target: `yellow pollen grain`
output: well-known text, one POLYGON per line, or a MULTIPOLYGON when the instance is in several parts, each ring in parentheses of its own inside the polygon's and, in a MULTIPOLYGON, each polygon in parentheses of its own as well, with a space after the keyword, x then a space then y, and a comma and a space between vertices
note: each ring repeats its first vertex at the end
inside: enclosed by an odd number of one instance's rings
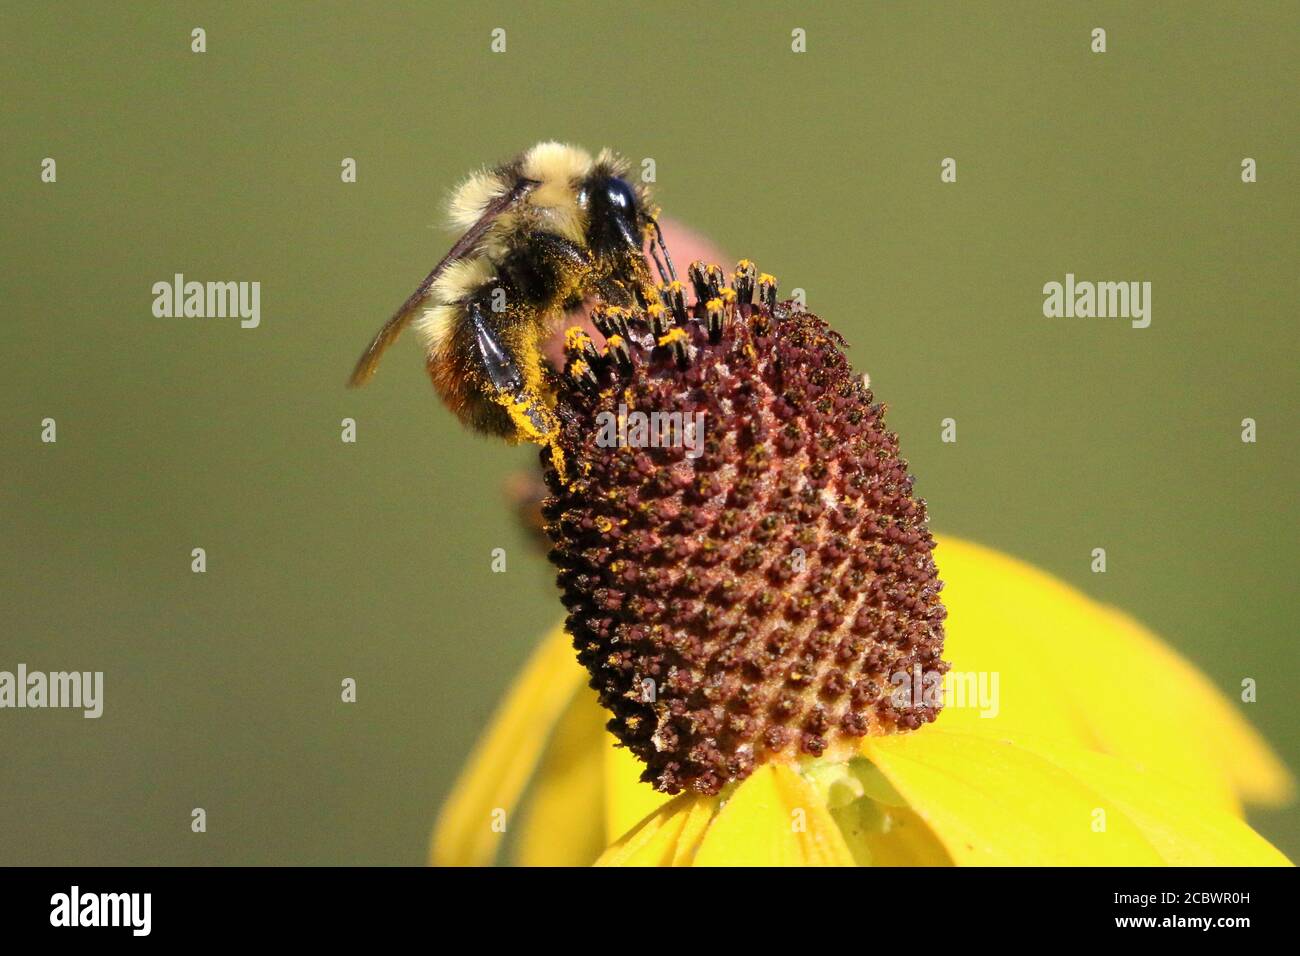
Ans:
POLYGON ((604 535, 613 529, 613 522, 606 516, 601 515, 595 521, 596 528, 604 535))
POLYGON ((580 350, 589 345, 591 341, 588 335, 578 326, 573 326, 568 329, 565 334, 565 348, 571 350, 580 350))

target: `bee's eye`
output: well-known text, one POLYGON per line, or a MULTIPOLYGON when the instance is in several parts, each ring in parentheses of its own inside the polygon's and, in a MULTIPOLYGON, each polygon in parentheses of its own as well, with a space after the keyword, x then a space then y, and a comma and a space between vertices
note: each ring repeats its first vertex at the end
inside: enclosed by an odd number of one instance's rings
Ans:
POLYGON ((620 178, 610 178, 605 187, 606 197, 613 208, 624 211, 625 214, 634 210, 636 203, 630 186, 620 178))
POLYGON ((640 218, 643 214, 631 186, 623 179, 611 176, 602 176, 584 184, 578 194, 578 201, 581 206, 585 198, 589 203, 588 239, 593 249, 599 253, 641 249, 640 218))

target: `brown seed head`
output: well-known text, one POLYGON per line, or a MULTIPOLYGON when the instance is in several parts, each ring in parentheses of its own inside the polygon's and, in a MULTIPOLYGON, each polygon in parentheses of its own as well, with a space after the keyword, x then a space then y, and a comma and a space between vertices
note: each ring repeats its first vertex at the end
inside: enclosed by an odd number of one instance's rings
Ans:
POLYGON ((923 674, 943 673, 943 609, 923 500, 912 496, 912 479, 870 390, 848 367, 841 337, 815 316, 776 299, 775 280, 743 261, 726 289, 717 266, 692 265, 697 300, 682 317, 681 287, 661 290, 665 302, 593 316, 608 341, 601 350, 575 338, 558 392, 559 447, 568 462, 563 480, 543 452, 550 492, 543 510, 575 647, 611 717, 609 729, 647 765, 642 778, 664 792, 715 792, 762 761, 851 750, 854 737, 913 729, 936 718, 939 702, 907 689, 923 674))

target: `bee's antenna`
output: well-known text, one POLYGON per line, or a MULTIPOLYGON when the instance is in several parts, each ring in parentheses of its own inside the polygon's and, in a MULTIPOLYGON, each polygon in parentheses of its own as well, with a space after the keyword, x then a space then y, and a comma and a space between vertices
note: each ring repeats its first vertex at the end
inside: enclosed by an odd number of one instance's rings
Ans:
POLYGON ((652 246, 651 251, 662 280, 666 282, 671 281, 677 281, 677 277, 671 257, 663 238, 662 231, 656 219, 651 218, 650 222, 654 228, 656 242, 660 251, 662 251, 667 268, 667 275, 664 274, 664 268, 659 262, 657 254, 652 246))

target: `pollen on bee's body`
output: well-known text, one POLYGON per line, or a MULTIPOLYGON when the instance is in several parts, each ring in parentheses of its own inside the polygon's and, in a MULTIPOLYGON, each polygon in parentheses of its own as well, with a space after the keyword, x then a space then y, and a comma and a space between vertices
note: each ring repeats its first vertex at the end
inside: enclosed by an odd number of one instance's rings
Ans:
POLYGON ((719 267, 692 262, 688 279, 700 297, 680 315, 660 301, 639 312, 604 309, 593 319, 606 341, 593 362, 580 342, 570 352, 569 374, 557 386, 558 451, 580 465, 572 482, 555 472, 551 451, 542 452, 551 493, 545 513, 558 516, 547 525, 575 647, 612 719, 608 726, 646 765, 643 778, 661 790, 713 793, 765 761, 850 752, 860 736, 911 730, 936 717, 936 703, 891 695, 893 674, 943 671, 943 610, 924 501, 917 498, 880 404, 847 364, 841 338, 816 316, 776 300, 776 280, 742 260, 726 288, 719 267), (650 442, 645 448, 601 442, 596 422, 631 414, 622 408, 697 424, 683 431, 691 444, 650 442), (641 690, 648 680, 658 689, 648 700, 641 690))

